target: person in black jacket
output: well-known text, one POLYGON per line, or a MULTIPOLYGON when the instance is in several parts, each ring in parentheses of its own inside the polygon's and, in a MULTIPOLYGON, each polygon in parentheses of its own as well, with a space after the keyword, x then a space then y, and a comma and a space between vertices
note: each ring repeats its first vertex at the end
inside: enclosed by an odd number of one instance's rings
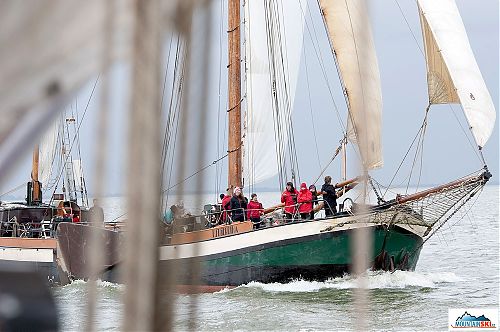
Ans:
POLYGON ((89 210, 89 214, 91 218, 91 220, 89 221, 93 222, 100 223, 98 224, 104 223, 104 214, 103 209, 99 204, 99 203, 98 199, 94 198, 93 201, 93 205, 89 210))
POLYGON ((331 179, 330 175, 325 177, 325 182, 322 187, 321 190, 321 194, 323 195, 325 214, 326 217, 330 217, 337 213, 337 204, 336 200, 337 198, 335 189, 336 187, 331 184, 332 177, 331 179))
POLYGON ((230 206, 232 221, 235 222, 239 221, 237 222, 245 221, 246 219, 247 200, 243 195, 241 188, 237 187, 234 190, 234 191, 233 195, 230 201, 230 206))

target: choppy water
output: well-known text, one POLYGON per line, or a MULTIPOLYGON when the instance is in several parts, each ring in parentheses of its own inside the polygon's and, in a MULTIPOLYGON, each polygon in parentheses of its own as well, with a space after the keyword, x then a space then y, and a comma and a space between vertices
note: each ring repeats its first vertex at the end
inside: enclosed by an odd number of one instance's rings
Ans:
MULTIPOLYGON (((489 307, 498 306, 499 296, 499 186, 487 186, 471 210, 466 214, 459 214, 439 234, 431 238, 424 246, 415 272, 369 272, 368 279, 370 309, 366 319, 371 329, 382 331, 422 331, 447 330, 448 308, 489 307)), ((304 330, 352 330, 354 325, 353 291, 357 281, 349 275, 324 282, 308 282, 299 280, 285 284, 270 284, 252 283, 228 290, 198 296, 197 330, 281 330, 285 331, 304 330)), ((86 282, 76 282, 70 285, 54 289, 63 329, 69 331, 83 329, 86 288, 86 282)), ((120 330, 123 286, 100 281, 98 285, 100 293, 97 324, 99 330, 120 330)), ((186 330, 190 319, 188 308, 191 296, 181 295, 177 297, 175 329, 186 330)), ((123 201, 111 198, 108 202, 107 219, 120 214, 123 201)), ((267 199, 276 196, 270 193, 262 195, 261 199, 265 204, 267 199)))

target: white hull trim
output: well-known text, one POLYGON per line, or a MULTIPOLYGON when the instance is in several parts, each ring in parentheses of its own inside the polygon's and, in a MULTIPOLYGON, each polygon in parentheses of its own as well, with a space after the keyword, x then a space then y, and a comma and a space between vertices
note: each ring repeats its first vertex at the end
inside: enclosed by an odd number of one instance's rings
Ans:
POLYGON ((0 247, 0 261, 10 261, 29 262, 50 263, 54 262, 54 249, 39 249, 7 247, 0 247))
MULTIPOLYGON (((294 223, 281 226, 268 228, 256 231, 203 241, 196 243, 192 243, 176 245, 167 245, 159 247, 159 254, 160 260, 166 260, 181 259, 206 256, 228 252, 244 248, 280 241, 325 233, 329 233, 348 230, 357 228, 372 227, 379 225, 375 223, 368 223, 352 222, 353 219, 361 217, 358 216, 347 217, 299 223, 294 223), (347 223, 341 226, 336 226, 342 223, 347 223), (333 228, 329 229, 332 225, 333 228)), ((407 227, 402 227, 417 235, 422 236, 417 230, 407 227)), ((399 223, 398 226, 404 226, 399 223)))

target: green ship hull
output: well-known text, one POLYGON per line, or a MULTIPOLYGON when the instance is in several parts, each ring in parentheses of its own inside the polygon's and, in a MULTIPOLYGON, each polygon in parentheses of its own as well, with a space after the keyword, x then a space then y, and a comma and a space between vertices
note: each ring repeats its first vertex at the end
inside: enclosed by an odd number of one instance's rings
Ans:
MULTIPOLYGON (((192 279, 191 271, 187 267, 192 266, 190 260, 201 260, 200 280, 194 282, 198 284, 212 286, 236 286, 254 281, 266 283, 273 282, 286 282, 296 279, 316 281, 322 281, 349 273, 352 265, 352 253, 353 229, 331 231, 307 236, 269 242, 211 255, 194 258, 187 258, 171 260, 162 260, 160 266, 167 269, 172 268, 172 264, 176 265, 176 270, 180 272, 177 279, 180 284, 189 284, 192 279)), ((421 237, 398 226, 393 226, 389 229, 379 225, 368 226, 371 231, 373 242, 370 268, 385 270, 399 269, 404 270, 415 270, 423 241, 421 237)), ((259 236, 258 232, 252 232, 255 236, 259 236)))

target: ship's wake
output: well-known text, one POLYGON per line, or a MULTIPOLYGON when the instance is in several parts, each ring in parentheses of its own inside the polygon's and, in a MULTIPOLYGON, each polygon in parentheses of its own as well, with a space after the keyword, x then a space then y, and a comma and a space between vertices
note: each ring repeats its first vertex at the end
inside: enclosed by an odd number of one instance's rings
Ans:
MULTIPOLYGON (((365 286, 369 289, 394 289, 417 288, 438 288, 440 284, 459 282, 461 279, 452 272, 423 273, 419 272, 399 271, 392 272, 378 272, 368 271, 365 286)), ((338 278, 330 279, 324 282, 297 280, 292 281, 288 283, 267 283, 251 282, 245 285, 240 286, 231 290, 227 289, 220 291, 223 292, 234 291, 242 288, 253 289, 259 289, 265 292, 316 292, 327 289, 352 289, 360 287, 360 280, 349 275, 338 278)))

